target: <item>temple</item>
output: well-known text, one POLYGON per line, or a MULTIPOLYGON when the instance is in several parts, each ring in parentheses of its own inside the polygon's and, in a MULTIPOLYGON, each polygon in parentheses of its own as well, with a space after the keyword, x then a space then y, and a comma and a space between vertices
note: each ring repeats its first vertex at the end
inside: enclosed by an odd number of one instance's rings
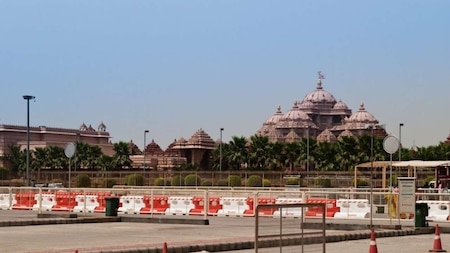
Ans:
POLYGON ((334 96, 329 92, 323 89, 322 82, 323 76, 319 71, 319 76, 316 89, 305 96, 301 102, 294 101, 292 108, 283 113, 278 105, 276 112, 266 120, 256 134, 263 136, 267 136, 271 142, 293 142, 298 141, 305 137, 311 137, 323 142, 334 142, 344 136, 360 136, 366 134, 371 134, 372 126, 377 136, 387 136, 384 128, 372 114, 365 109, 364 103, 361 103, 359 110, 353 113, 342 100, 336 100, 334 96))

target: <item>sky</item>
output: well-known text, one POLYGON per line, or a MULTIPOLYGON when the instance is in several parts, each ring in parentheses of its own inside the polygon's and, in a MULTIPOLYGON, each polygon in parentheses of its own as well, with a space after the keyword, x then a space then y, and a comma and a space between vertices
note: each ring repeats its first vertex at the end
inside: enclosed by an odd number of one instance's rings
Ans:
POLYGON ((449 95, 450 91, 450 0, 368 0, 286 0, 282 1, 252 0, 181 0, 177 1, 59 0, 22 1, 0 0, 0 124, 26 125, 27 105, 22 95, 34 95, 36 99, 30 101, 30 125, 76 129, 83 123, 96 127, 103 121, 114 142, 131 140, 142 148, 144 144, 144 130, 150 130, 145 136, 147 145, 152 139, 164 149, 177 138, 189 139, 200 128, 217 141, 222 127, 223 142, 229 142, 233 136, 251 137, 280 105, 283 112, 289 111, 295 100, 300 101, 317 87, 317 71, 324 73, 323 88, 345 103, 355 113, 363 101, 367 111, 373 114, 389 133, 398 137, 402 122, 401 139, 404 147, 437 145, 450 135, 449 95))

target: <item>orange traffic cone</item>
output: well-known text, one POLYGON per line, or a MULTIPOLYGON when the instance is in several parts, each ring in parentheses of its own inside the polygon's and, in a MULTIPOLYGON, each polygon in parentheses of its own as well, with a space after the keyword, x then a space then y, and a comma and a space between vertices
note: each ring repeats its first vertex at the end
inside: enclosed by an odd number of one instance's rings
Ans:
POLYGON ((377 249, 375 236, 374 229, 371 229, 371 235, 370 242, 369 253, 378 253, 377 249))
POLYGON ((440 236, 439 228, 438 224, 436 224, 435 233, 433 249, 428 251, 431 252, 447 252, 447 251, 442 249, 442 246, 440 236))
POLYGON ((168 253, 167 247, 167 243, 165 242, 164 241, 163 250, 162 248, 162 253, 168 253))

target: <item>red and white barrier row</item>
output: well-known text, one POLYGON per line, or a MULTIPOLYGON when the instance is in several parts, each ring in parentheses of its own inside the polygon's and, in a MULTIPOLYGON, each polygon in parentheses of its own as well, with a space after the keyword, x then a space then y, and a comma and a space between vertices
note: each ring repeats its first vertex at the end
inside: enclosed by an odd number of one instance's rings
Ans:
MULTIPOLYGON (((154 214, 177 215, 205 215, 205 210, 207 215, 230 216, 254 216, 255 204, 255 198, 258 204, 278 204, 301 203, 326 203, 326 217, 360 219, 368 218, 370 214, 370 207, 368 199, 343 199, 309 198, 304 201, 300 198, 287 198, 283 197, 273 198, 231 197, 209 197, 206 208, 204 197, 198 196, 146 196, 134 195, 112 196, 110 192, 92 192, 88 193, 80 192, 44 192, 40 193, 30 192, 11 194, 0 194, 0 209, 59 211, 68 211, 88 213, 105 212, 106 208, 106 198, 119 198, 119 205, 118 212, 130 214, 154 214)), ((450 201, 417 201, 417 203, 427 203, 429 208, 428 220, 445 221, 450 218, 450 201)), ((283 208, 280 212, 279 208, 266 208, 259 211, 259 215, 298 217, 302 217, 302 208, 283 208)), ((322 216, 323 210, 319 207, 310 207, 305 210, 305 216, 314 217, 322 216)))

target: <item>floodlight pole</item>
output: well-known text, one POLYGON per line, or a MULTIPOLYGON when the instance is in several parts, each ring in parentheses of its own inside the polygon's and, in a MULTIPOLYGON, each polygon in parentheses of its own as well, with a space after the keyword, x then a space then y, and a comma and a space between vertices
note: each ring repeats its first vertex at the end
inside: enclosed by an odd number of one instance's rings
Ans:
POLYGON ((24 95, 23 98, 23 99, 27 100, 27 138, 26 161, 26 181, 25 185, 28 186, 29 186, 29 172, 30 154, 30 150, 29 152, 30 146, 30 115, 29 111, 30 111, 29 103, 30 99, 35 99, 35 96, 28 95, 24 95))

